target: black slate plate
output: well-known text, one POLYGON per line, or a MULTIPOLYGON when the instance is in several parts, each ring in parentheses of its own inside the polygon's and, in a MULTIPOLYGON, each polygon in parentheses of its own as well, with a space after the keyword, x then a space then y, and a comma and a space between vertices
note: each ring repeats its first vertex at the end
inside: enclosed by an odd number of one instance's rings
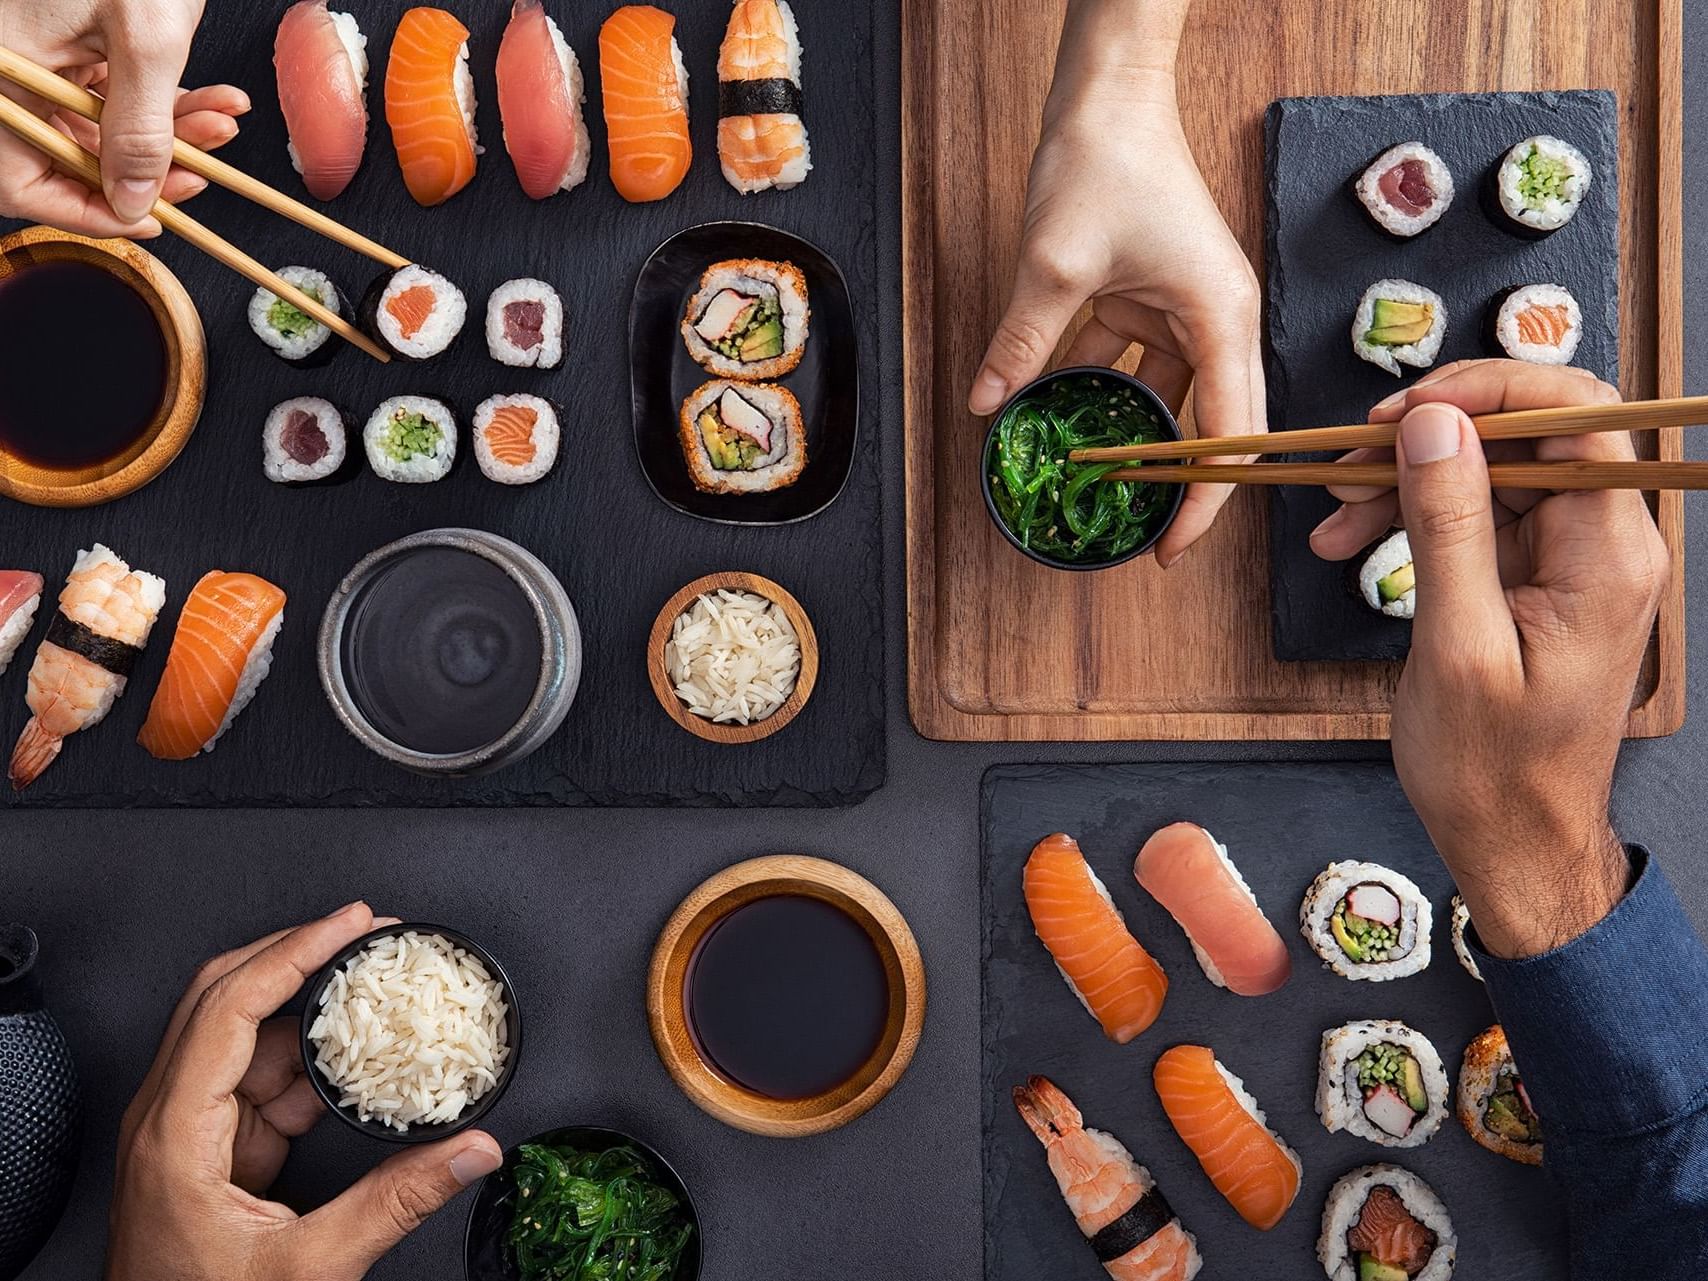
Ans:
POLYGON ((854 463, 859 429, 859 369, 858 336, 847 284, 837 263, 815 245, 779 229, 748 222, 722 222, 686 229, 667 240, 650 255, 636 282, 630 314, 630 361, 635 447, 645 476, 659 498, 679 511, 708 520, 743 525, 781 524, 808 519, 827 508, 842 492, 854 463), (806 278, 810 311, 809 338, 799 367, 779 381, 800 403, 807 439, 807 463, 796 483, 778 490, 744 495, 706 494, 692 485, 677 435, 680 404, 712 376, 691 359, 679 332, 684 310, 710 263, 737 257, 794 262, 806 278))
POLYGON ((1013 1108, 1009 1091, 1033 1072, 1049 1076, 1077 1102, 1090 1126, 1113 1132, 1152 1173, 1205 1256, 1200 1281, 1322 1278, 1314 1253, 1324 1199, 1333 1181, 1359 1165, 1390 1159, 1422 1176, 1445 1201, 1461 1242, 1457 1276, 1515 1281, 1565 1278, 1564 1232, 1555 1194, 1542 1170, 1508 1161, 1479 1148, 1451 1117, 1423 1148, 1400 1151, 1324 1130, 1312 1109, 1321 1031, 1357 1017, 1397 1017, 1430 1037, 1454 1080, 1467 1042, 1495 1020, 1482 988, 1463 971, 1452 954, 1445 912, 1453 887, 1387 765, 1354 763, 1299 765, 1167 763, 1149 766, 1000 766, 985 774, 982 803, 982 1082, 985 1281, 1093 1281, 1104 1274, 1062 1202, 1040 1147, 1013 1108), (1137 937, 1167 971, 1171 986, 1159 1021, 1126 1047, 1109 1042, 1071 994, 1033 933, 1021 892, 1021 870, 1034 842, 1055 830, 1075 835, 1137 937), (1292 954, 1294 973, 1286 986, 1265 998, 1241 998, 1209 984, 1174 920, 1132 879, 1133 856, 1154 829, 1181 818, 1201 822, 1224 843, 1292 954), (1210 1045, 1228 1070, 1243 1078, 1275 1129, 1301 1156, 1305 1172, 1298 1198, 1282 1222, 1266 1234, 1249 1227, 1218 1194, 1168 1122, 1150 1081, 1154 1062, 1166 1048, 1183 1042, 1210 1045), (1315 873, 1338 858, 1369 858, 1397 868, 1418 882, 1436 908, 1431 966, 1418 976, 1380 984, 1345 981, 1323 970, 1297 930, 1297 906, 1315 873))
MULTIPOLYGON (((806 108, 816 168, 798 190, 741 197, 721 177, 716 156, 716 58, 728 5, 676 6, 678 36, 688 68, 694 161, 683 186, 662 202, 631 206, 609 184, 596 37, 609 7, 550 6, 586 71, 594 163, 585 186, 537 204, 523 196, 503 148, 493 64, 509 5, 451 5, 469 27, 483 154, 472 185, 435 210, 416 207, 400 180, 383 111, 384 65, 403 0, 361 6, 370 59, 368 154, 348 191, 323 207, 334 217, 448 274, 466 290, 472 315, 453 349, 434 363, 378 365, 355 350, 339 350, 324 369, 298 370, 276 361, 246 329, 247 282, 170 236, 151 246, 181 278, 200 308, 211 344, 208 407, 186 451, 157 482, 123 501, 79 512, 0 505, 0 563, 40 570, 56 590, 78 549, 97 539, 168 581, 169 602, 127 693, 102 725, 69 741, 61 758, 19 801, 26 805, 836 805, 856 802, 883 782, 885 751, 880 465, 875 447, 858 451, 841 500, 810 522, 762 530, 707 524, 660 504, 637 465, 631 436, 626 321, 635 279, 650 252, 677 231, 712 220, 755 217, 817 243, 846 271, 867 387, 877 369, 875 191, 870 24, 802 15, 806 108), (427 780, 401 772, 365 751, 333 718, 315 675, 314 635, 337 580, 367 551, 404 534, 447 524, 482 527, 526 545, 558 575, 578 608, 587 649, 581 689, 566 726, 529 760, 479 780, 427 780), (757 744, 728 748, 686 735, 658 706, 647 681, 644 646, 656 610, 686 581, 723 568, 759 572, 787 586, 814 620, 823 651, 819 685, 804 712, 785 732, 757 744), (547 480, 519 489, 488 483, 469 457, 437 485, 390 485, 365 472, 345 484, 290 491, 265 481, 260 466, 259 428, 269 408, 287 397, 319 393, 364 419, 383 398, 409 392, 444 398, 465 418, 482 398, 499 391, 532 391, 564 406, 563 455, 547 480), (214 752, 184 764, 155 762, 134 741, 157 683, 182 601, 195 579, 211 567, 254 570, 290 593, 271 677, 214 752), (487 357, 481 325, 490 289, 525 274, 549 280, 564 296, 569 350, 559 371, 509 370, 487 357)), ((208 6, 185 83, 235 82, 255 103, 223 158, 281 190, 303 194, 288 161, 271 60, 274 32, 288 0, 208 6)), ((356 297, 375 273, 374 264, 215 187, 186 206, 196 218, 270 265, 320 264, 356 297)), ((24 680, 44 617, 0 684, 0 750, 8 751, 25 721, 24 680)))
MULTIPOLYGON (((1351 354, 1350 319, 1364 288, 1385 276, 1412 280, 1440 292, 1449 310, 1449 331, 1437 364, 1499 353, 1484 337, 1488 302, 1510 285, 1551 282, 1569 287, 1582 307, 1585 331, 1572 363, 1618 383, 1618 118, 1616 96, 1606 91, 1286 98, 1273 103, 1265 118, 1267 198, 1267 368, 1272 430, 1363 422, 1370 406, 1427 372, 1405 368, 1401 379, 1351 354), (1520 239, 1490 220, 1481 203, 1486 172, 1518 140, 1543 132, 1575 143, 1590 159, 1596 174, 1589 194, 1572 223, 1541 241, 1520 239), (1454 172, 1455 202, 1434 227, 1405 242, 1383 234, 1350 193, 1350 182, 1386 147, 1416 138, 1436 150, 1454 172)), ((1308 534, 1337 505, 1325 490, 1277 487, 1271 494, 1271 578, 1274 652, 1281 660, 1389 660, 1403 658, 1409 647, 1410 625, 1370 611, 1356 595, 1346 567, 1321 561, 1310 552, 1308 534)))

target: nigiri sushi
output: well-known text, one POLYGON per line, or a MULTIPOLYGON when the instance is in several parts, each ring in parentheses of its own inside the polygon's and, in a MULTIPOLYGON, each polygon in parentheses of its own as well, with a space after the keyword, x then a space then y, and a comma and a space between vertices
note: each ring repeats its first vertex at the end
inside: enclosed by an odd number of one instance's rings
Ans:
POLYGON ((497 54, 496 72, 504 141, 519 181, 526 194, 537 201, 578 185, 587 177, 591 142, 583 119, 584 83, 578 59, 539 0, 516 0, 497 54))
POLYGON ((289 138, 288 153, 310 194, 320 200, 332 200, 345 189, 359 167, 364 153, 368 120, 365 96, 368 62, 365 39, 352 14, 329 12, 327 0, 300 0, 283 15, 275 40, 274 59, 280 104, 289 138))
POLYGON ((1160 1012, 1169 985, 1165 972, 1130 933, 1104 885, 1086 861, 1073 838, 1057 832, 1036 844, 1024 867, 1023 891, 1034 928, 1068 985, 1111 1040, 1124 1044, 1148 1028, 1160 1012))
POLYGON ((1049 1166, 1081 1232, 1108 1273, 1119 1281, 1190 1281, 1203 1266, 1193 1235, 1183 1227, 1151 1175, 1112 1134, 1083 1127, 1083 1118, 1070 1099, 1047 1078, 1035 1075, 1012 1091, 1017 1111, 1045 1149, 1049 1166))
POLYGON ((675 17, 651 5, 626 5, 615 10, 602 26, 599 37, 603 108, 606 123, 611 177, 618 193, 631 202, 656 201, 672 193, 687 173, 692 156, 687 109, 687 73, 674 35, 675 17))
POLYGON ((20 791, 33 782, 59 754, 65 737, 99 723, 124 691, 130 671, 143 649, 165 598, 165 583, 157 576, 132 569, 108 548, 98 543, 80 553, 59 596, 59 607, 39 648, 29 674, 26 702, 32 713, 14 749, 9 772, 13 788, 20 791))
POLYGON ((285 592, 256 575, 215 570, 201 577, 181 611, 164 672, 137 740, 150 754, 161 760, 186 760, 211 749, 241 711, 248 705, 271 668, 273 643, 282 624, 285 592))
POLYGON ((1191 823, 1174 823, 1158 831, 1143 846, 1134 864, 1136 880, 1171 913, 1187 934, 1202 969, 1211 982, 1243 996, 1256 996, 1275 991, 1287 981, 1292 967, 1285 942, 1257 905, 1256 898, 1223 847, 1203 828, 1191 823))
POLYGON ((406 11, 399 23, 389 52, 385 84, 385 110, 406 187, 417 202, 425 206, 439 205, 465 187, 474 177, 478 155, 474 87, 468 64, 468 29, 452 14, 433 7, 417 7, 406 11))
POLYGON ((40 574, 30 571, 0 570, 0 674, 4 673, 28 632, 40 602, 44 581, 40 574))
POLYGON ((736 0, 720 50, 717 68, 719 91, 718 153, 724 178, 739 192, 747 194, 771 188, 790 189, 803 181, 811 167, 808 137, 802 121, 801 50, 796 20, 787 0, 736 0))
POLYGON ((1179 1137, 1191 1149, 1217 1190, 1249 1224, 1264 1231, 1274 1227, 1286 1213, 1299 1191, 1302 1169, 1298 1156, 1267 1126, 1264 1115, 1239 1078, 1228 1072, 1206 1046, 1178 1045, 1163 1053, 1153 1069, 1153 1082, 1163 1106, 1179 1137))

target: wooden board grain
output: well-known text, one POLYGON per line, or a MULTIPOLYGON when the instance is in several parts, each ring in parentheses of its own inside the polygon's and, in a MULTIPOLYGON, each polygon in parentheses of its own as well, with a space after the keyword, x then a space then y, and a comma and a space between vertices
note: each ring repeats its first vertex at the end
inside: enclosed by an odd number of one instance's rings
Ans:
MULTIPOLYGON (((1148 558, 1099 575, 1065 575, 1030 564, 1006 546, 982 510, 976 466, 983 425, 964 410, 966 388, 1007 295, 1018 244, 1026 171, 1052 66, 1061 13, 1014 0, 908 0, 904 7, 903 150, 910 711, 926 737, 957 740, 1306 739, 1386 737, 1396 664, 1278 663, 1271 653, 1264 502, 1258 493, 1237 494, 1210 535, 1167 574, 1148 558)), ((1681 15, 1677 0, 1563 0, 1545 6, 1524 0, 1428 0, 1424 3, 1198 0, 1189 18, 1179 62, 1183 123, 1210 188, 1248 254, 1259 263, 1263 239, 1262 112, 1276 96, 1597 87, 1615 90, 1621 103, 1621 389, 1629 399, 1681 392, 1681 15)), ((1672 733, 1684 720, 1683 514, 1679 495, 1661 496, 1657 518, 1676 561, 1629 726, 1634 736, 1672 733)), ((1659 439, 1660 457, 1680 457, 1678 432, 1659 439)))

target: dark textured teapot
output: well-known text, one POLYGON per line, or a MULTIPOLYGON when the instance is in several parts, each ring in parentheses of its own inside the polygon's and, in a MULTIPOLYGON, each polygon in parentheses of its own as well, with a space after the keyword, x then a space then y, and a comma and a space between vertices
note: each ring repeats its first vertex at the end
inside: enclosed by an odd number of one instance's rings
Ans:
POLYGON ((0 925, 0 1281, 10 1281, 21 1273, 49 1236, 65 1207, 75 1175, 80 1145, 82 1114, 78 1082, 67 1043, 43 1005, 35 968, 39 944, 33 931, 21 926, 0 925))

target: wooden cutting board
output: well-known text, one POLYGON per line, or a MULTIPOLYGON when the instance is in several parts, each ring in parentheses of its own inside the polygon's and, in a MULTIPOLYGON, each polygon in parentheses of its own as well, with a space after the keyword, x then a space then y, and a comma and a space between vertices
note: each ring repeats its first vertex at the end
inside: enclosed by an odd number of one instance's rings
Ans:
MULTIPOLYGON (((1067 574, 1031 564, 1004 543, 983 510, 977 470, 985 423, 965 411, 966 390, 1007 297, 1018 245, 1026 175, 1059 34, 1061 6, 1043 10, 1026 0, 909 0, 904 4, 903 135, 905 360, 910 710, 926 737, 957 740, 1287 739, 1386 738, 1396 663, 1282 663, 1272 657, 1265 502, 1257 492, 1238 493, 1211 533, 1166 574, 1148 557, 1100 574, 1067 574)), ((1197 1, 1188 20, 1179 66, 1184 126, 1213 195, 1262 276, 1263 202, 1262 111, 1278 96, 1568 88, 1612 88, 1621 101, 1621 389, 1628 399, 1681 394, 1681 14, 1677 0, 1418 0, 1197 1)), ((1661 495, 1656 514, 1675 561, 1628 728, 1634 737, 1670 734, 1684 721, 1683 515, 1679 494, 1661 495)), ((1679 432, 1659 438, 1660 457, 1680 458, 1679 432)))

